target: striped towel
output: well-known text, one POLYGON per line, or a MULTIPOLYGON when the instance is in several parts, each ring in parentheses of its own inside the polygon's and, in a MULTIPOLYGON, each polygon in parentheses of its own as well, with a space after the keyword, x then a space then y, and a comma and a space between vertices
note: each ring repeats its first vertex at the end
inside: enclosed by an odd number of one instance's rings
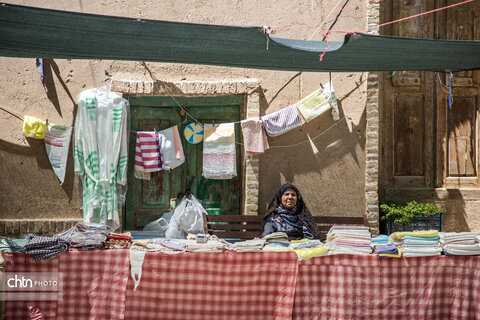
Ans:
POLYGON ((150 173, 153 172, 160 171, 162 168, 162 162, 160 149, 156 132, 138 132, 137 134, 136 141, 135 158, 134 175, 136 178, 150 180, 150 173))
POLYGON ((69 149, 72 131, 72 127, 60 125, 54 125, 49 123, 47 124, 46 133, 44 139, 46 151, 50 162, 55 173, 60 181, 63 185, 66 169, 69 149))
POLYGON ((234 127, 234 123, 225 123, 215 126, 211 124, 204 124, 204 131, 203 156, 203 170, 202 175, 207 179, 231 179, 237 175, 236 168, 235 132, 234 127))
POLYGON ((302 123, 298 110, 295 104, 286 108, 273 113, 262 117, 263 125, 267 132, 271 136, 276 136, 286 132, 301 125, 302 123))

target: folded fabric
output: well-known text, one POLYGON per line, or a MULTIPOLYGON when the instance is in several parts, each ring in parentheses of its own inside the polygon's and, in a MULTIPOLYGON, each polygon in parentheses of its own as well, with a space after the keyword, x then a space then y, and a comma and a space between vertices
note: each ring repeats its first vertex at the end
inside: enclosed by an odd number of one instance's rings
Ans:
POLYGON ((439 233, 438 230, 428 230, 424 231, 420 231, 404 232, 395 232, 390 235, 390 240, 394 241, 396 240, 400 240, 405 236, 423 237, 421 238, 429 237, 433 237, 438 236, 439 233))
POLYGON ((47 155, 54 171, 60 181, 61 184, 63 184, 65 175, 67 162, 70 143, 72 130, 72 127, 60 125, 54 125, 49 123, 46 128, 46 131, 44 139, 47 155))
POLYGON ((379 235, 379 236, 371 238, 371 242, 374 243, 388 243, 389 237, 386 235, 379 235))
POLYGON ((296 105, 298 109, 307 122, 312 120, 323 113, 332 108, 332 113, 334 120, 339 120, 338 104, 335 95, 333 88, 333 84, 330 82, 321 88, 318 89, 297 103, 296 105))
POLYGON ((324 255, 328 253, 328 249, 326 246, 320 245, 312 248, 307 248, 295 249, 294 252, 298 255, 299 259, 306 259, 317 256, 320 256, 324 255))
POLYGON ((413 255, 417 256, 426 255, 424 256, 433 255, 438 255, 442 252, 442 248, 424 247, 417 247, 413 248, 407 247, 409 248, 403 247, 403 252, 405 256, 413 256, 413 255))
POLYGON ((286 132, 300 126, 302 123, 296 104, 288 107, 270 114, 266 115, 262 117, 263 125, 265 129, 270 136, 276 136, 286 132))
POLYGON ((480 255, 480 243, 475 243, 477 244, 469 245, 464 245, 448 244, 443 247, 443 251, 451 255, 480 255))
POLYGON ((185 162, 185 157, 181 140, 177 126, 174 126, 160 131, 159 130, 158 135, 160 147, 160 151, 162 155, 163 164, 163 168, 168 170, 173 169, 179 166, 185 162))
POLYGON ((38 139, 44 139, 46 132, 47 128, 47 124, 46 122, 41 120, 34 117, 25 115, 24 117, 22 133, 25 137, 33 138, 38 139))
POLYGON ((42 259, 47 261, 53 258, 59 254, 63 252, 68 250, 68 243, 64 240, 58 237, 49 237, 37 236, 35 234, 25 246, 25 252, 33 257, 34 260, 38 260, 42 259))
POLYGON ((297 249, 310 248, 316 247, 316 246, 321 244, 320 240, 316 239, 313 240, 303 241, 294 242, 290 243, 290 247, 293 249, 297 249))
POLYGON ((438 242, 439 238, 439 236, 427 237, 418 237, 405 235, 403 238, 403 240, 414 240, 429 241, 438 242))
POLYGON ((400 248, 397 248, 397 253, 383 253, 377 254, 377 257, 380 258, 385 258, 389 257, 394 258, 401 258, 402 254, 402 252, 400 248))
POLYGON ((161 171, 162 167, 162 162, 159 141, 158 134, 155 132, 147 132, 143 131, 141 132, 137 132, 136 141, 135 154, 134 177, 141 179, 150 180, 151 172, 161 171))
POLYGON ((202 175, 207 179, 231 179, 237 175, 236 162, 236 155, 235 136, 234 123, 223 123, 218 125, 208 124, 204 125, 203 161, 203 168, 202 175))
POLYGON ((264 153, 265 150, 269 149, 269 145, 262 123, 261 119, 249 119, 241 121, 241 123, 243 138, 244 148, 246 153, 254 155, 264 153))

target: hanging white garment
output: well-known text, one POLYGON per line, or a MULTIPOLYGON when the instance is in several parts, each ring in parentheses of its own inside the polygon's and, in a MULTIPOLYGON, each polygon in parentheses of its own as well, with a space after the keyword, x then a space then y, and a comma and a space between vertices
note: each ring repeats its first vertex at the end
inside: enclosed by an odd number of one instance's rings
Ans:
POLYGON ((81 177, 83 188, 83 203, 84 221, 110 225, 114 230, 120 226, 116 184, 125 185, 127 180, 127 153, 128 149, 127 140, 127 118, 129 104, 127 100, 112 92, 106 86, 81 92, 78 96, 78 106, 74 134, 74 163, 75 173, 81 177))
POLYGON ((61 184, 63 184, 65 175, 69 149, 72 129, 72 127, 60 125, 56 125, 48 123, 44 140, 47 154, 53 169, 59 179, 61 184))
POLYGON ((134 282, 134 291, 136 291, 136 288, 139 286, 141 278, 143 264, 147 249, 146 247, 136 245, 132 245, 129 250, 130 256, 130 260, 131 276, 134 282))

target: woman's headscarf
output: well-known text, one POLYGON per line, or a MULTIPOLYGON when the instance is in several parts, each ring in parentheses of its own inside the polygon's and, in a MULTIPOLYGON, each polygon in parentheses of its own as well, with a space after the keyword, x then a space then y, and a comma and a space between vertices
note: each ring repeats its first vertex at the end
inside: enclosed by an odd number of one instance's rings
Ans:
POLYGON ((265 221, 269 215, 273 213, 278 206, 284 207, 281 204, 281 199, 283 194, 286 190, 290 188, 294 190, 297 196, 297 201, 294 214, 297 214, 303 224, 314 237, 315 238, 320 239, 321 235, 320 231, 312 215, 306 206, 300 193, 296 187, 292 184, 288 183, 278 189, 270 203, 264 216, 262 220, 262 224, 265 224, 265 221))

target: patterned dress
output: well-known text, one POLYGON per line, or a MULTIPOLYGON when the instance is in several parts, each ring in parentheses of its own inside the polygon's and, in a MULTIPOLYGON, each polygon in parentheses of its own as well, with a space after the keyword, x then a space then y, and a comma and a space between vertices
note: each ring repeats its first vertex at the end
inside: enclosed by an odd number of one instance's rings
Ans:
POLYGON ((127 180, 127 154, 128 150, 127 129, 127 119, 129 104, 127 100, 112 92, 106 87, 85 90, 78 95, 78 106, 75 124, 74 137, 74 165, 75 173, 80 176, 83 188, 83 205, 84 221, 110 225, 114 230, 120 226, 116 184, 125 185, 127 180))

